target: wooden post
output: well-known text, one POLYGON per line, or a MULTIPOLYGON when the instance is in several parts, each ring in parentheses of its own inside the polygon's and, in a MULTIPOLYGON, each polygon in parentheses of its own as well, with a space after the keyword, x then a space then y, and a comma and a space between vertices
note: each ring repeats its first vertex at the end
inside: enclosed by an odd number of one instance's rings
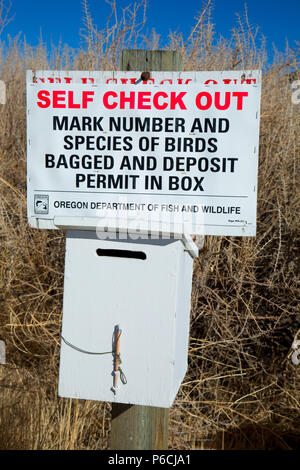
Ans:
POLYGON ((167 449, 168 425, 168 421, 169 409, 136 405, 112 404, 112 411, 111 444, 111 449, 118 450, 160 450, 167 449))
MULTIPOLYGON (((110 448, 114 450, 162 450, 167 449, 169 409, 136 405, 112 404, 111 444, 110 448)), ((138 71, 142 72, 163 71, 182 71, 182 59, 179 53, 175 51, 167 50, 148 51, 146 50, 123 50, 121 60, 121 70, 126 71, 138 71)))
POLYGON ((126 71, 139 71, 143 72, 162 71, 182 71, 182 57, 178 52, 169 50, 123 50, 121 58, 121 70, 126 71))

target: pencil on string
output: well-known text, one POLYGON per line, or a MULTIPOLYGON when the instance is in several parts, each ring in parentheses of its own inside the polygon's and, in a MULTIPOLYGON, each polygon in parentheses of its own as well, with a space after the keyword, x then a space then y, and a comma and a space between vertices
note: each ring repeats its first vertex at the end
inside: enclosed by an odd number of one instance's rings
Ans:
POLYGON ((114 393, 116 393, 116 390, 118 386, 118 377, 120 362, 120 337, 122 330, 121 331, 118 324, 116 327, 116 332, 114 350, 114 378, 113 385, 114 393))

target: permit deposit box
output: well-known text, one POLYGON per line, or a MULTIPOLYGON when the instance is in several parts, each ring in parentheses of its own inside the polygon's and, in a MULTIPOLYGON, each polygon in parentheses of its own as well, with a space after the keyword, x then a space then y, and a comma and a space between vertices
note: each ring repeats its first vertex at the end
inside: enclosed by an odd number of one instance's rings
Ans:
POLYGON ((140 71, 86 71, 28 70, 27 75, 27 210, 29 225, 38 229, 61 229, 67 231, 59 390, 59 396, 170 408, 186 372, 189 330, 193 258, 198 256, 198 250, 190 236, 256 236, 257 177, 259 140, 261 70, 171 72, 153 71, 149 80, 142 80, 140 71), (107 229, 125 233, 124 240, 101 237, 107 229), (133 239, 140 232, 145 238, 133 239))
POLYGON ((98 239, 95 231, 69 230, 67 234, 60 369, 59 380, 59 396, 161 407, 171 407, 187 369, 187 359, 193 260, 181 239, 162 240, 114 241, 98 239))

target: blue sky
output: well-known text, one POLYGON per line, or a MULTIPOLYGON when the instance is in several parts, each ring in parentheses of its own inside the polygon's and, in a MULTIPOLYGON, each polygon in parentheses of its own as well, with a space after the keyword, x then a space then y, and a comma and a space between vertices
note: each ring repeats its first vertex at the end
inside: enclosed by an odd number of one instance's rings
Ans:
MULTIPOLYGON (((83 26, 83 18, 82 0, 53 0, 49 1, 41 0, 12 0, 11 14, 14 18, 5 29, 2 35, 2 39, 6 40, 8 34, 14 37, 20 32, 25 36, 28 43, 33 46, 38 43, 41 30, 44 42, 58 44, 59 39, 75 48, 80 47, 80 30, 83 26)), ((248 0, 247 5, 251 24, 260 26, 261 32, 266 36, 268 51, 272 50, 273 42, 281 51, 285 46, 285 41, 287 38, 292 46, 295 40, 300 41, 299 27, 300 15, 300 0, 288 0, 284 2, 280 0, 248 0)), ((163 47, 170 30, 180 30, 187 39, 197 15, 201 9, 202 0, 148 0, 146 32, 155 28, 162 40, 160 46, 163 47)), ((213 20, 216 32, 226 37, 230 37, 230 32, 235 23, 235 13, 244 11, 245 0, 214 0, 213 20)), ((99 29, 104 28, 110 8, 105 0, 88 0, 91 14, 99 29)), ((134 1, 126 0, 117 0, 118 7, 123 8, 134 1)))

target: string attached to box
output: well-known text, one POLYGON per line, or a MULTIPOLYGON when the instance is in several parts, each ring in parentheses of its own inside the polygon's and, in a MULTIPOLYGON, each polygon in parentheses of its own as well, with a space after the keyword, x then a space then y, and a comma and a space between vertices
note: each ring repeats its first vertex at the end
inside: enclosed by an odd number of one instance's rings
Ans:
POLYGON ((112 354, 114 358, 114 370, 113 372, 114 376, 114 380, 112 390, 116 395, 116 390, 118 386, 117 380, 119 372, 121 382, 125 385, 127 384, 127 379, 120 365, 122 362, 120 354, 120 338, 122 330, 118 329, 116 334, 116 338, 114 342, 114 347, 112 351, 100 352, 95 352, 86 350, 78 347, 67 340, 62 336, 61 337, 65 344, 75 350, 81 353, 91 355, 105 355, 112 354))

